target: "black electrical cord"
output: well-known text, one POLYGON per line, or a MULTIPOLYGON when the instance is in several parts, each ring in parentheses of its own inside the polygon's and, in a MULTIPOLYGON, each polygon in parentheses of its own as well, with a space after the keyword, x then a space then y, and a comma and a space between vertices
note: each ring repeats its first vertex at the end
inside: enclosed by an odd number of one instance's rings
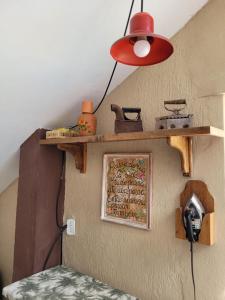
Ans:
MULTIPOLYGON (((113 78, 114 76, 114 74, 118 64, 118 62, 116 61, 113 68, 111 75, 106 88, 102 98, 101 100, 95 109, 93 113, 94 114, 96 113, 102 104, 106 96, 110 86, 113 78)), ((131 6, 130 8, 128 17, 126 25, 123 36, 125 36, 127 32, 128 27, 131 15, 133 9, 134 1, 136 0, 132 0, 131 6)), ((79 125, 76 125, 71 127, 69 128, 72 129, 78 126, 79 125)))
POLYGON ((63 152, 62 163, 61 169, 60 180, 57 193, 56 205, 55 216, 57 228, 59 229, 59 233, 54 240, 48 252, 45 260, 43 266, 42 270, 45 270, 48 262, 53 250, 59 239, 61 239, 61 251, 60 264, 62 264, 62 252, 63 232, 66 230, 67 226, 68 225, 61 225, 58 218, 59 206, 59 202, 63 185, 64 184, 65 170, 65 165, 66 159, 65 152, 63 152))
POLYGON ((49 259, 55 246, 60 238, 62 238, 62 231, 60 231, 60 232, 56 237, 54 240, 54 241, 51 246, 44 262, 42 270, 44 271, 45 270, 49 259))
POLYGON ((144 0, 141 0, 141 12, 143 12, 144 0))
MULTIPOLYGON (((57 197, 56 210, 56 224, 60 232, 59 233, 53 242, 46 257, 43 267, 43 270, 45 270, 46 266, 54 248, 58 240, 61 238, 61 264, 62 262, 62 239, 63 233, 67 227, 67 225, 60 225, 58 218, 59 202, 60 195, 61 193, 64 176, 65 168, 65 153, 63 156, 62 170, 61 173, 60 180, 57 197)), ((94 114, 96 113, 102 104, 107 94, 109 88, 111 84, 118 62, 115 62, 110 78, 103 96, 100 102, 96 108, 95 109, 93 113, 94 114)), ((131 15, 133 9, 134 1, 136 0, 132 0, 132 1, 126 25, 123 36, 125 36, 127 31, 131 15)), ((75 126, 70 127, 70 129, 77 127, 79 125, 75 125, 75 126)), ((142 1, 142 8, 143 6, 143 0, 142 1)))
POLYGON ((56 208, 56 224, 59 229, 62 229, 64 226, 60 224, 59 220, 58 219, 59 206, 59 202, 60 198, 63 185, 64 184, 65 170, 66 156, 64 151, 63 150, 62 162, 60 178, 60 182, 59 182, 57 195, 56 208))
POLYGON ((191 258, 191 268, 192 278, 193 286, 194 296, 194 300, 196 300, 196 290, 195 281, 194 272, 194 268, 193 253, 193 242, 190 242, 190 246, 191 258))
MULTIPOLYGON (((93 113, 95 114, 98 110, 103 102, 107 94, 109 88, 111 84, 115 71, 118 64, 117 60, 114 65, 113 70, 111 74, 110 78, 105 91, 103 96, 100 102, 96 108, 95 109, 93 113)), ((128 17, 126 25, 123 36, 125 36, 127 31, 131 15, 133 9, 134 1, 135 0, 132 0, 132 1, 128 17)))
POLYGON ((114 65, 113 70, 111 74, 110 79, 107 86, 104 94, 100 102, 95 109, 93 113, 94 114, 96 113, 102 104, 107 94, 109 88, 111 84, 115 71, 118 64, 117 60, 114 65))

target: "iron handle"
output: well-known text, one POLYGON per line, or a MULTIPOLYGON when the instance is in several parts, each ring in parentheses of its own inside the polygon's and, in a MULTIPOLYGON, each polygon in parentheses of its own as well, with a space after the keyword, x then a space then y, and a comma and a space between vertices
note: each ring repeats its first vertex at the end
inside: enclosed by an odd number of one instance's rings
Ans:
POLYGON ((141 112, 141 108, 129 108, 123 107, 122 109, 124 113, 140 113, 141 112))
POLYGON ((184 104, 186 105, 186 100, 184 99, 180 99, 178 100, 174 100, 164 101, 164 102, 165 105, 169 104, 173 105, 174 104, 179 104, 177 105, 184 104))
POLYGON ((164 108, 168 111, 170 111, 177 115, 181 112, 180 111, 184 110, 186 106, 186 100, 184 99, 177 99, 179 100, 174 100, 164 101, 164 108), (174 108, 172 109, 173 108, 168 108, 168 105, 183 105, 183 106, 179 108, 179 107, 174 108))

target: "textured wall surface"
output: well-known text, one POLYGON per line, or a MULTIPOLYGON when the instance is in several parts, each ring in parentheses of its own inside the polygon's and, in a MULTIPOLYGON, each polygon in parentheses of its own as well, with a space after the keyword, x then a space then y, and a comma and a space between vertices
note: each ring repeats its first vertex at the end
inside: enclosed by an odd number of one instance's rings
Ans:
MULTIPOLYGON (((82 175, 75 169, 72 157, 67 155, 65 218, 72 216, 76 217, 77 233, 76 237, 64 237, 64 262, 80 271, 91 275, 137 296, 143 300, 173 300, 190 299, 192 295, 189 243, 175 238, 175 209, 179 204, 179 196, 187 179, 181 176, 179 154, 174 150, 169 148, 164 140, 98 144, 89 145, 87 173, 82 175), (152 230, 148 232, 120 225, 100 221, 102 169, 103 154, 107 152, 149 152, 153 152, 153 185, 152 230)), ((113 132, 114 115, 110 111, 110 103, 128 106, 141 106, 145 130, 154 129, 154 118, 164 114, 162 102, 169 99, 187 98, 189 111, 194 113, 194 125, 209 124, 223 128, 223 110, 224 102, 222 97, 199 98, 203 94, 218 92, 225 88, 224 50, 225 46, 225 0, 213 0, 172 40, 176 50, 172 58, 161 65, 139 69, 120 86, 110 94, 98 114, 98 132, 113 132)), ((213 247, 198 245, 194 247, 196 285, 199 300, 225 300, 225 234, 224 167, 224 144, 222 139, 203 137, 194 139, 194 167, 192 179, 198 179, 206 182, 215 199, 216 212, 217 242, 213 247)))
MULTIPOLYGON (((0 0, 0 7, 0 101, 1 105, 0 116, 0 127, 5 129, 2 135, 4 142, 0 149, 0 193, 18 176, 19 164, 19 145, 38 128, 53 128, 73 125, 80 111, 82 98, 91 96, 98 103, 114 63, 108 50, 113 41, 119 38, 123 32, 131 0, 115 0, 111 1, 99 0, 92 0, 87 2, 75 0, 46 0, 42 1, 16 0, 0 0)), ((157 33, 170 37, 186 24, 191 18, 208 0, 159 0, 145 2, 145 9, 150 10, 157 19, 156 26, 157 33)), ((135 69, 128 66, 120 66, 116 77, 112 84, 111 89, 123 81, 135 69)), ((135 0, 133 12, 137 12, 140 8, 140 2, 135 0)))
POLYGON ((3 280, 4 286, 12 281, 13 262, 14 251, 15 231, 16 215, 17 195, 18 182, 17 180, 9 186, 6 191, 0 194, 0 235, 1 239, 0 246, 0 272, 3 280))

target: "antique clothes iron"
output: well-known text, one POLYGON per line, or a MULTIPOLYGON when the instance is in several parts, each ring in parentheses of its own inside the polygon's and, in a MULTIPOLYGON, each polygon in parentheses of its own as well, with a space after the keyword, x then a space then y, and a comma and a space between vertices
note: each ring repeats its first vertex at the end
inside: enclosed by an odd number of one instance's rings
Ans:
POLYGON ((164 101, 164 107, 167 111, 171 111, 173 114, 157 118, 156 119, 156 129, 168 129, 183 128, 187 128, 192 127, 192 121, 193 115, 191 114, 181 114, 180 111, 184 110, 186 106, 186 100, 184 99, 179 99, 181 100, 164 101), (171 105, 176 106, 173 108, 170 106, 171 105))
POLYGON ((115 133, 135 132, 142 131, 143 131, 143 129, 141 117, 141 108, 122 108, 117 105, 113 104, 111 106, 111 111, 115 112, 116 116, 115 125, 115 133), (126 115, 126 113, 136 113, 136 118, 134 119, 129 119, 126 115))

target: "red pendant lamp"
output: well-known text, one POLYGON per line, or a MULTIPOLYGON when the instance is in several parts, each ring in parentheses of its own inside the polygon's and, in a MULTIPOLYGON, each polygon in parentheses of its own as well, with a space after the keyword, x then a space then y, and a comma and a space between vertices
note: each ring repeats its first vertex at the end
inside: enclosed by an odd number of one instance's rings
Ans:
POLYGON ((125 36, 114 43, 111 48, 110 53, 113 58, 118 62, 128 65, 137 66, 144 66, 153 65, 161 62, 167 59, 173 52, 173 47, 169 40, 162 36, 158 35, 154 33, 154 21, 153 17, 149 14, 143 11, 143 0, 141 2, 141 12, 136 14, 131 18, 130 25, 130 34, 125 36))

